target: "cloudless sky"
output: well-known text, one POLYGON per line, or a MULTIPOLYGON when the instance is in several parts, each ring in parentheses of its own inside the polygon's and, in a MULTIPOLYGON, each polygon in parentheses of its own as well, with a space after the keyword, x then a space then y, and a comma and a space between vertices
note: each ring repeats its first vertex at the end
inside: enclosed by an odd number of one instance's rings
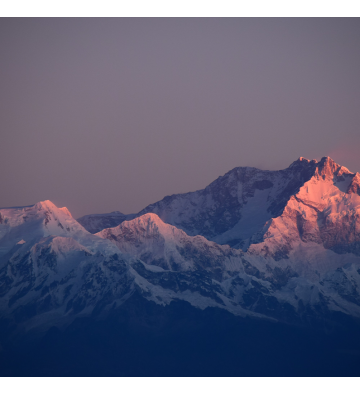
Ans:
POLYGON ((130 18, 103 19, 1 18, 0 26, 0 207, 32 204, 50 198, 57 206, 66 206, 75 218, 87 214, 118 210, 127 213, 136 212, 167 195, 202 189, 219 176, 238 166, 251 166, 272 170, 286 168, 301 155, 309 159, 329 156, 352 171, 360 171, 360 22, 358 18, 306 19, 230 18, 226 19, 130 18))

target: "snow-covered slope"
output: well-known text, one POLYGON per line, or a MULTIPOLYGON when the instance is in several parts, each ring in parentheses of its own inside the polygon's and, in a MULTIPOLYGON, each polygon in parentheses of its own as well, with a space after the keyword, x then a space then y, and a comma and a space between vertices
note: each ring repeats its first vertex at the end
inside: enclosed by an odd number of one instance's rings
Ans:
POLYGON ((56 207, 51 201, 47 200, 36 204, 32 206, 0 209, 0 263, 14 248, 18 248, 20 242, 25 246, 30 246, 44 237, 50 236, 55 236, 72 237, 91 251, 100 251, 106 254, 115 253, 119 251, 111 244, 92 235, 73 218, 66 207, 60 208, 56 207))
POLYGON ((26 321, 27 329, 32 326, 48 326, 55 322, 69 322, 78 314, 89 314, 96 310, 100 311, 110 303, 123 298, 130 292, 134 277, 130 274, 128 262, 114 244, 89 233, 74 219, 66 208, 59 208, 49 201, 43 201, 32 206, 0 209, 0 317, 9 317, 19 324, 26 321))
POLYGON ((36 204, 32 206, 25 207, 7 208, 0 209, 0 256, 5 254, 20 241, 30 243, 34 240, 51 235, 66 236, 72 236, 77 233, 86 231, 78 222, 73 219, 66 207, 62 208, 58 208, 51 202, 47 200, 36 204))
POLYGON ((183 231, 173 226, 166 224, 155 214, 149 213, 130 221, 126 221, 116 227, 103 230, 95 235, 113 241, 121 251, 139 259, 148 264, 159 266, 166 270, 178 271, 195 270, 205 270, 209 269, 215 272, 222 273, 228 271, 243 271, 242 258, 243 253, 239 250, 233 250, 228 246, 221 246, 208 240, 201 236, 190 237, 183 231))

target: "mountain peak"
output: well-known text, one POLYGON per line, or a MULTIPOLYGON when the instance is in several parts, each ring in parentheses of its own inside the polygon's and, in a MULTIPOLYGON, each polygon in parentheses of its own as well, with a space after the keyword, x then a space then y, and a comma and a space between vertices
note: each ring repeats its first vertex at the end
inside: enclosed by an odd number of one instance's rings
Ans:
POLYGON ((203 270, 212 267, 222 271, 225 260, 233 270, 235 266, 242 268, 241 251, 236 251, 230 252, 230 248, 218 245, 199 235, 195 236, 189 236, 183 231, 169 224, 164 223, 159 216, 153 213, 147 213, 129 221, 125 221, 116 227, 103 230, 95 235, 102 238, 107 239, 117 246, 121 252, 132 255, 134 257, 153 267, 157 266, 166 270, 173 270, 177 271, 198 269, 203 270))
POLYGON ((294 168, 296 169, 300 167, 303 168, 304 166, 307 167, 310 165, 311 166, 315 166, 318 164, 317 160, 314 159, 310 160, 306 158, 302 157, 300 157, 290 165, 289 168, 294 168))
POLYGON ((303 157, 299 157, 298 160, 298 161, 303 162, 303 161, 308 163, 311 162, 309 159, 303 157))
POLYGON ((319 165, 328 166, 339 166, 332 158, 328 156, 324 156, 324 158, 323 156, 319 162, 319 165))
POLYGON ((53 213, 57 213, 57 216, 66 218, 70 217, 72 220, 73 218, 70 212, 67 208, 68 207, 63 207, 61 208, 56 206, 52 201, 48 200, 44 200, 37 203, 32 207, 37 211, 43 211, 53 213))
POLYGON ((50 200, 43 200, 45 201, 40 201, 34 205, 34 208, 41 209, 53 208, 56 207, 50 200))
POLYGON ((318 175, 322 176, 323 178, 327 178, 340 177, 345 174, 346 175, 355 175, 347 169, 347 168, 336 163, 333 159, 328 156, 321 158, 320 162, 318 162, 318 175))
POLYGON ((139 219, 143 220, 142 221, 159 223, 160 224, 164 223, 157 214, 153 213, 147 213, 143 215, 137 218, 139 219))
POLYGON ((120 240, 123 236, 127 240, 134 239, 135 234, 137 238, 144 238, 146 239, 154 237, 156 238, 161 237, 166 239, 168 238, 172 239, 175 234, 181 237, 187 235, 184 231, 172 225, 163 222, 161 218, 156 213, 148 213, 131 220, 125 221, 116 227, 104 229, 100 232, 96 233, 96 235, 102 238, 106 238, 112 241, 115 240, 120 240))
POLYGON ((141 232, 145 230, 147 234, 152 234, 153 232, 157 233, 158 232, 164 235, 168 235, 174 233, 172 232, 177 232, 183 234, 183 231, 170 224, 165 223, 157 214, 153 213, 147 213, 143 215, 131 220, 122 222, 117 228, 130 227, 134 229, 141 229, 141 232))

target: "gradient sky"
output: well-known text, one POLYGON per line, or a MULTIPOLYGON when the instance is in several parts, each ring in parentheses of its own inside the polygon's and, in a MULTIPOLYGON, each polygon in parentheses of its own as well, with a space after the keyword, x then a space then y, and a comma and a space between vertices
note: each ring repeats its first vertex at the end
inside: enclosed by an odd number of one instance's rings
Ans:
POLYGON ((167 195, 202 189, 219 176, 238 166, 252 166, 270 170, 286 168, 300 156, 313 159, 329 156, 352 171, 360 171, 360 19, 240 19, 59 19, 4 19, 0 19, 0 186, 0 207, 31 204, 50 198, 57 206, 67 206, 75 218, 83 215, 117 210, 127 213, 135 212, 167 195))

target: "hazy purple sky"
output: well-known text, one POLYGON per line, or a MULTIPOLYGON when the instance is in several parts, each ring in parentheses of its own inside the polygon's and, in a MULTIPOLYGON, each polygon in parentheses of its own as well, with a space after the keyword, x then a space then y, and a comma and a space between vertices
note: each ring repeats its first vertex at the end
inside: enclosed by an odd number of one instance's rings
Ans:
POLYGON ((118 210, 126 213, 135 212, 167 195, 201 189, 219 176, 237 166, 253 166, 265 169, 283 169, 300 156, 311 159, 329 155, 352 171, 360 171, 360 19, 147 19, 0 19, 0 125, 1 135, 0 206, 29 205, 41 200, 49 199, 59 206, 67 206, 74 216, 118 210))

